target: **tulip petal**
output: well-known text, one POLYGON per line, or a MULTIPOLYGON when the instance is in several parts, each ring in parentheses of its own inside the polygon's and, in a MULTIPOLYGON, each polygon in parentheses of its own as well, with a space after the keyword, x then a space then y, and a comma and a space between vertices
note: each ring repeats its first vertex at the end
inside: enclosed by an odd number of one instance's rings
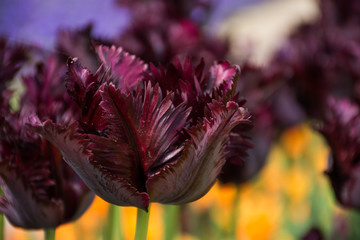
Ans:
POLYGON ((138 192, 137 189, 130 184, 123 178, 116 178, 110 174, 105 170, 96 167, 92 164, 93 154, 87 147, 89 143, 89 139, 86 138, 85 135, 75 134, 77 126, 75 123, 67 127, 61 127, 48 120, 42 123, 35 116, 30 119, 30 124, 32 128, 43 136, 57 147, 62 154, 64 159, 75 171, 83 180, 87 185, 91 189, 106 201, 118 205, 126 206, 130 205, 138 207, 146 210, 148 206, 149 198, 148 194, 143 192, 138 192))
MULTIPOLYGON (((111 113, 107 117, 109 131, 105 132, 109 137, 113 137, 117 141, 121 141, 121 137, 127 139, 127 145, 126 150, 135 160, 129 160, 141 164, 144 175, 155 166, 163 163, 163 161, 169 161, 168 156, 172 154, 177 149, 174 145, 178 138, 178 133, 185 125, 190 109, 185 110, 185 106, 181 105, 174 107, 171 100, 172 95, 170 94, 163 99, 159 86, 152 87, 149 82, 148 85, 143 89, 139 86, 135 97, 131 94, 125 94, 111 85, 105 87, 102 93, 103 101, 101 104, 105 112, 111 113)), ((145 190, 145 181, 143 181, 143 187, 145 190)))
POLYGON ((169 64, 165 70, 161 66, 157 69, 154 65, 150 65, 151 73, 145 76, 145 79, 151 81, 152 84, 159 84, 165 96, 169 90, 174 92, 174 103, 175 105, 183 103, 192 108, 191 117, 192 123, 196 124, 197 120, 203 117, 206 104, 211 102, 211 99, 215 98, 216 100, 225 102, 229 101, 235 96, 236 84, 238 80, 240 72, 240 67, 237 65, 230 65, 230 62, 223 61, 216 63, 210 68, 210 72, 207 74, 204 73, 204 62, 202 61, 194 68, 192 61, 186 57, 183 64, 177 59, 173 62, 169 64))
POLYGON ((33 192, 23 184, 23 179, 14 171, 2 171, 1 178, 1 185, 4 196, 0 200, 0 212, 6 215, 7 219, 15 226, 20 227, 25 227, 29 229, 50 228, 56 227, 62 223, 63 224, 64 204, 60 199, 56 199, 40 201, 33 196, 33 192))
POLYGON ((196 101, 196 97, 202 96, 203 94, 199 81, 198 76, 202 76, 202 69, 203 62, 200 63, 196 68, 197 73, 195 75, 193 68, 193 64, 190 58, 185 58, 183 65, 177 58, 176 60, 168 65, 166 69, 163 69, 160 65, 157 69, 152 63, 150 66, 151 73, 145 76, 145 79, 150 81, 154 84, 158 84, 162 90, 163 95, 167 94, 167 91, 171 91, 174 92, 174 102, 176 103, 185 102, 189 105, 195 105, 196 101))
POLYGON ((209 70, 210 72, 208 79, 207 79, 201 83, 205 85, 204 88, 203 86, 205 92, 211 93, 213 90, 220 87, 223 90, 231 90, 233 85, 233 82, 238 78, 240 71, 240 67, 237 65, 231 65, 229 62, 225 61, 220 61, 211 66, 209 70))
POLYGON ((237 125, 243 122, 247 122, 249 115, 245 109, 239 108, 237 104, 233 102, 228 102, 226 106, 214 100, 209 106, 209 110, 211 114, 205 121, 192 128, 188 132, 191 138, 185 144, 183 154, 177 162, 168 164, 150 177, 147 182, 147 187, 151 201, 172 204, 182 204, 196 200, 206 194, 214 183, 225 162, 225 157, 224 149, 227 142, 229 132, 237 125))
POLYGON ((111 68, 112 76, 114 78, 112 81, 116 86, 123 90, 130 89, 137 85, 138 81, 140 80, 143 73, 147 68, 147 65, 143 61, 128 53, 124 51, 121 47, 117 48, 115 46, 109 47, 104 46, 100 45, 97 49, 98 55, 105 69, 111 68))
POLYGON ((82 113, 82 120, 84 124, 95 127, 97 131, 101 131, 106 128, 106 122, 101 119, 102 114, 102 110, 99 106, 101 99, 100 92, 98 91, 101 85, 102 84, 110 79, 109 71, 103 71, 103 68, 101 66, 95 74, 91 74, 89 70, 81 65, 76 58, 72 59, 69 58, 67 63, 68 67, 66 82, 66 87, 71 98, 78 104, 81 109, 82 113))
POLYGON ((233 163, 234 164, 241 165, 246 157, 248 157, 248 153, 246 151, 251 148, 253 147, 253 145, 250 141, 250 138, 246 136, 242 136, 242 135, 237 133, 231 132, 229 135, 229 140, 227 146, 226 144, 226 149, 227 155, 226 153, 227 162, 233 163))

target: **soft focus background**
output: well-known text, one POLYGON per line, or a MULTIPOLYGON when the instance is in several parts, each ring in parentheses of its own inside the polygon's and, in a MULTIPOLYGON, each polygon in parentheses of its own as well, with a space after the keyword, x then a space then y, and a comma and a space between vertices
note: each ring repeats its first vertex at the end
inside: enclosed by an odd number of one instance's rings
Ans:
MULTIPOLYGON (((266 166, 253 180, 239 187, 216 184, 204 198, 186 206, 181 206, 182 229, 178 229, 178 239, 226 239, 230 229, 230 219, 237 218, 236 233, 237 239, 277 239, 284 240, 301 239, 311 228, 320 228, 325 236, 334 239, 359 239, 357 227, 352 226, 353 219, 360 219, 354 212, 344 210, 337 206, 324 171, 326 169, 329 150, 323 138, 311 128, 311 123, 304 123, 287 129, 272 146, 266 166)), ((206 26, 207 30, 230 40, 230 60, 247 58, 260 65, 265 64, 295 26, 304 21, 313 21, 319 14, 314 0, 227 0, 218 2, 206 26)), ((112 37, 124 28, 130 19, 126 10, 113 6, 113 1, 109 0, 100 1, 92 0, 73 1, 67 0, 58 1, 35 0, 22 1, 18 0, 1 0, 0 5, 0 34, 6 34, 12 42, 29 43, 44 46, 50 50, 54 47, 56 34, 59 28, 79 28, 93 22, 95 35, 112 37)), ((77 222, 60 227, 57 231, 57 239, 102 239, 106 219, 108 204, 97 197, 91 208, 77 222)), ((165 237, 163 227, 167 212, 171 211, 171 207, 152 204, 148 239, 161 239, 165 237)), ((132 239, 135 231, 136 209, 129 207, 120 209, 122 226, 121 231, 125 239, 132 239)), ((42 231, 26 232, 6 224, 6 239, 42 239, 42 231)))

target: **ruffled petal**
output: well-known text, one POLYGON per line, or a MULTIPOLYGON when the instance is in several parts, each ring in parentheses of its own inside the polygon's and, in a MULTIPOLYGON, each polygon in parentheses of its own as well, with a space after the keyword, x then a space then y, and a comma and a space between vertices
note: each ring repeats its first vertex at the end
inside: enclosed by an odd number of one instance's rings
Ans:
POLYGON ((123 93, 112 85, 106 86, 102 93, 103 99, 101 105, 108 115, 106 116, 109 130, 106 133, 108 137, 120 142, 126 138, 126 152, 133 157, 128 161, 137 162, 143 170, 143 174, 147 175, 150 170, 155 166, 161 164, 165 161, 169 161, 168 157, 176 150, 175 143, 178 137, 178 133, 185 125, 190 109, 185 110, 184 104, 174 108, 171 99, 172 95, 170 94, 163 98, 159 86, 152 87, 150 83, 144 88, 139 85, 138 89, 135 96, 123 93))
POLYGON ((122 178, 115 178, 105 170, 96 167, 92 164, 93 154, 87 147, 90 141, 83 135, 75 134, 77 126, 75 123, 67 127, 61 127, 49 121, 42 123, 33 116, 30 121, 32 128, 54 144, 61 152, 65 161, 69 164, 88 186, 91 189, 106 201, 117 205, 128 206, 135 206, 143 209, 147 209, 149 200, 148 194, 143 192, 138 192, 136 188, 122 178))
POLYGON ((104 46, 100 45, 97 49, 98 55, 105 69, 111 68, 112 78, 112 83, 119 88, 123 90, 130 89, 136 86, 139 81, 143 73, 147 69, 147 65, 141 60, 135 56, 128 53, 124 51, 121 47, 117 48, 115 46, 109 47, 104 46))
POLYGON ((249 116, 245 109, 239 108, 237 104, 233 102, 228 102, 226 106, 214 100, 209 106, 209 114, 212 114, 205 121, 189 130, 190 139, 185 143, 184 152, 177 162, 166 165, 150 177, 147 182, 147 187, 151 201, 172 204, 182 204, 196 200, 205 195, 214 183, 216 178, 225 162, 225 157, 224 149, 228 139, 228 135, 233 128, 240 123, 250 121, 246 118, 249 116))
POLYGON ((0 212, 6 215, 7 219, 15 226, 30 229, 49 228, 53 228, 58 226, 64 222, 64 211, 65 207, 63 202, 59 199, 45 199, 42 201, 34 197, 34 193, 28 188, 26 188, 20 176, 14 171, 8 169, 4 170, 1 170, 1 184, 4 195, 0 201, 0 212))

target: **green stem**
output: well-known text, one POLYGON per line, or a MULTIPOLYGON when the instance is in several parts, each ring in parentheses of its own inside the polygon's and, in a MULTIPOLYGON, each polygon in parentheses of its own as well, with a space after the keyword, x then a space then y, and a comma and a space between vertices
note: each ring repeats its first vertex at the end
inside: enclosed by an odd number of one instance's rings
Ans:
POLYGON ((105 239, 110 240, 118 240, 122 239, 121 227, 120 220, 120 207, 116 205, 112 204, 110 204, 108 214, 107 221, 107 225, 105 235, 105 239))
POLYGON ((0 214, 0 240, 4 240, 4 215, 2 214, 0 214))
POLYGON ((55 240, 55 228, 47 228, 49 229, 44 229, 45 233, 45 240, 55 240))
POLYGON ((180 207, 177 205, 164 205, 163 210, 164 208, 164 216, 165 236, 165 240, 171 240, 175 239, 178 233, 179 229, 179 213, 180 207))
POLYGON ((231 216, 230 229, 230 233, 231 239, 237 240, 236 239, 236 231, 238 220, 238 215, 239 209, 240 203, 239 205, 240 197, 240 187, 238 184, 236 187, 236 192, 233 201, 232 212, 231 216))
POLYGON ((150 205, 149 204, 148 212, 138 208, 137 213, 136 231, 135 234, 135 240, 146 240, 147 236, 148 226, 150 209, 150 205))

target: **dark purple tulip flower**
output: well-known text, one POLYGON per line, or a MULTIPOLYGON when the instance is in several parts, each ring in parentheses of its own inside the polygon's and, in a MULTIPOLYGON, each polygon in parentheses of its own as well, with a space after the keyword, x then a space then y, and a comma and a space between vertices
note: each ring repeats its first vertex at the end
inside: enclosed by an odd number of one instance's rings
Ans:
POLYGON ((136 3, 130 4, 129 8, 133 18, 132 24, 122 33, 117 43, 127 51, 134 54, 147 62, 160 63, 165 65, 176 58, 184 58, 189 55, 199 60, 203 57, 209 66, 215 59, 223 59, 228 51, 228 46, 226 42, 205 34, 200 25, 188 15, 191 11, 190 10, 200 5, 199 1, 149 1, 143 2, 131 1, 136 3))
POLYGON ((14 226, 30 229, 49 228, 54 228, 64 223, 77 219, 89 207, 92 202, 94 195, 69 166, 62 161, 62 155, 52 144, 29 128, 26 123, 30 115, 36 114, 42 119, 51 119, 56 122, 66 123, 74 115, 72 103, 66 93, 65 89, 59 85, 61 76, 65 69, 59 65, 54 57, 49 57, 45 64, 38 64, 35 76, 24 77, 25 91, 17 107, 9 105, 8 97, 2 98, 3 102, 0 111, 0 183, 3 194, 0 200, 0 210, 14 226))
POLYGON ((49 120, 43 122, 36 117, 32 118, 32 126, 58 148, 62 153, 66 162, 72 167, 93 191, 106 201, 120 206, 135 206, 146 210, 150 202, 157 202, 167 204, 181 204, 197 200, 207 193, 214 183, 226 160, 226 154, 224 150, 229 142, 229 133, 236 128, 238 133, 248 128, 251 122, 249 113, 242 107, 243 101, 236 103, 233 93, 240 69, 225 62, 216 63, 206 72, 203 61, 195 67, 187 58, 183 65, 177 60, 165 69, 151 65, 150 71, 142 61, 118 48, 98 46, 98 52, 102 65, 96 73, 92 74, 74 59, 68 60, 67 88, 71 97, 81 108, 81 120, 70 125, 56 124, 49 120))
POLYGON ((357 209, 360 210, 360 107, 357 105, 347 100, 339 100, 331 99, 329 102, 329 114, 327 118, 324 122, 324 126, 320 130, 326 139, 331 148, 332 154, 330 158, 329 165, 327 173, 329 177, 337 199, 343 206, 357 209))
MULTIPOLYGON (((335 96, 341 98, 347 98, 355 101, 360 102, 360 72, 359 68, 360 60, 360 31, 359 27, 360 19, 360 2, 356 0, 348 0, 344 1, 336 0, 321 0, 319 4, 321 15, 319 19, 312 23, 300 25, 289 38, 288 41, 277 54, 271 64, 280 67, 286 75, 283 76, 287 83, 286 86, 289 95, 294 96, 298 106, 293 104, 292 110, 298 108, 298 112, 303 111, 308 117, 322 119, 326 113, 327 105, 327 99, 331 96, 335 96)), ((281 94, 278 96, 283 99, 284 95, 281 94)))
POLYGON ((228 49, 228 47, 226 43, 209 36, 205 36, 198 25, 190 19, 173 19, 166 17, 158 20, 159 21, 150 22, 146 19, 142 19, 138 20, 122 34, 118 42, 121 45, 127 50, 141 57, 147 62, 160 62, 161 64, 165 64, 177 57, 191 56, 199 59, 203 56, 210 65, 215 59, 223 59, 228 49))
POLYGON ((189 16, 191 10, 208 9, 211 7, 207 1, 169 1, 157 0, 155 1, 120 1, 119 4, 128 9, 132 19, 126 28, 118 30, 118 37, 114 38, 104 38, 94 35, 91 24, 79 30, 60 30, 57 37, 57 49, 66 57, 76 56, 83 66, 94 72, 98 67, 98 60, 94 52, 94 45, 121 45, 124 50, 139 57, 147 63, 159 63, 165 65, 177 58, 184 59, 187 55, 199 61, 202 57, 209 67, 215 60, 224 58, 228 50, 228 42, 205 33, 201 27, 201 25, 189 16))

